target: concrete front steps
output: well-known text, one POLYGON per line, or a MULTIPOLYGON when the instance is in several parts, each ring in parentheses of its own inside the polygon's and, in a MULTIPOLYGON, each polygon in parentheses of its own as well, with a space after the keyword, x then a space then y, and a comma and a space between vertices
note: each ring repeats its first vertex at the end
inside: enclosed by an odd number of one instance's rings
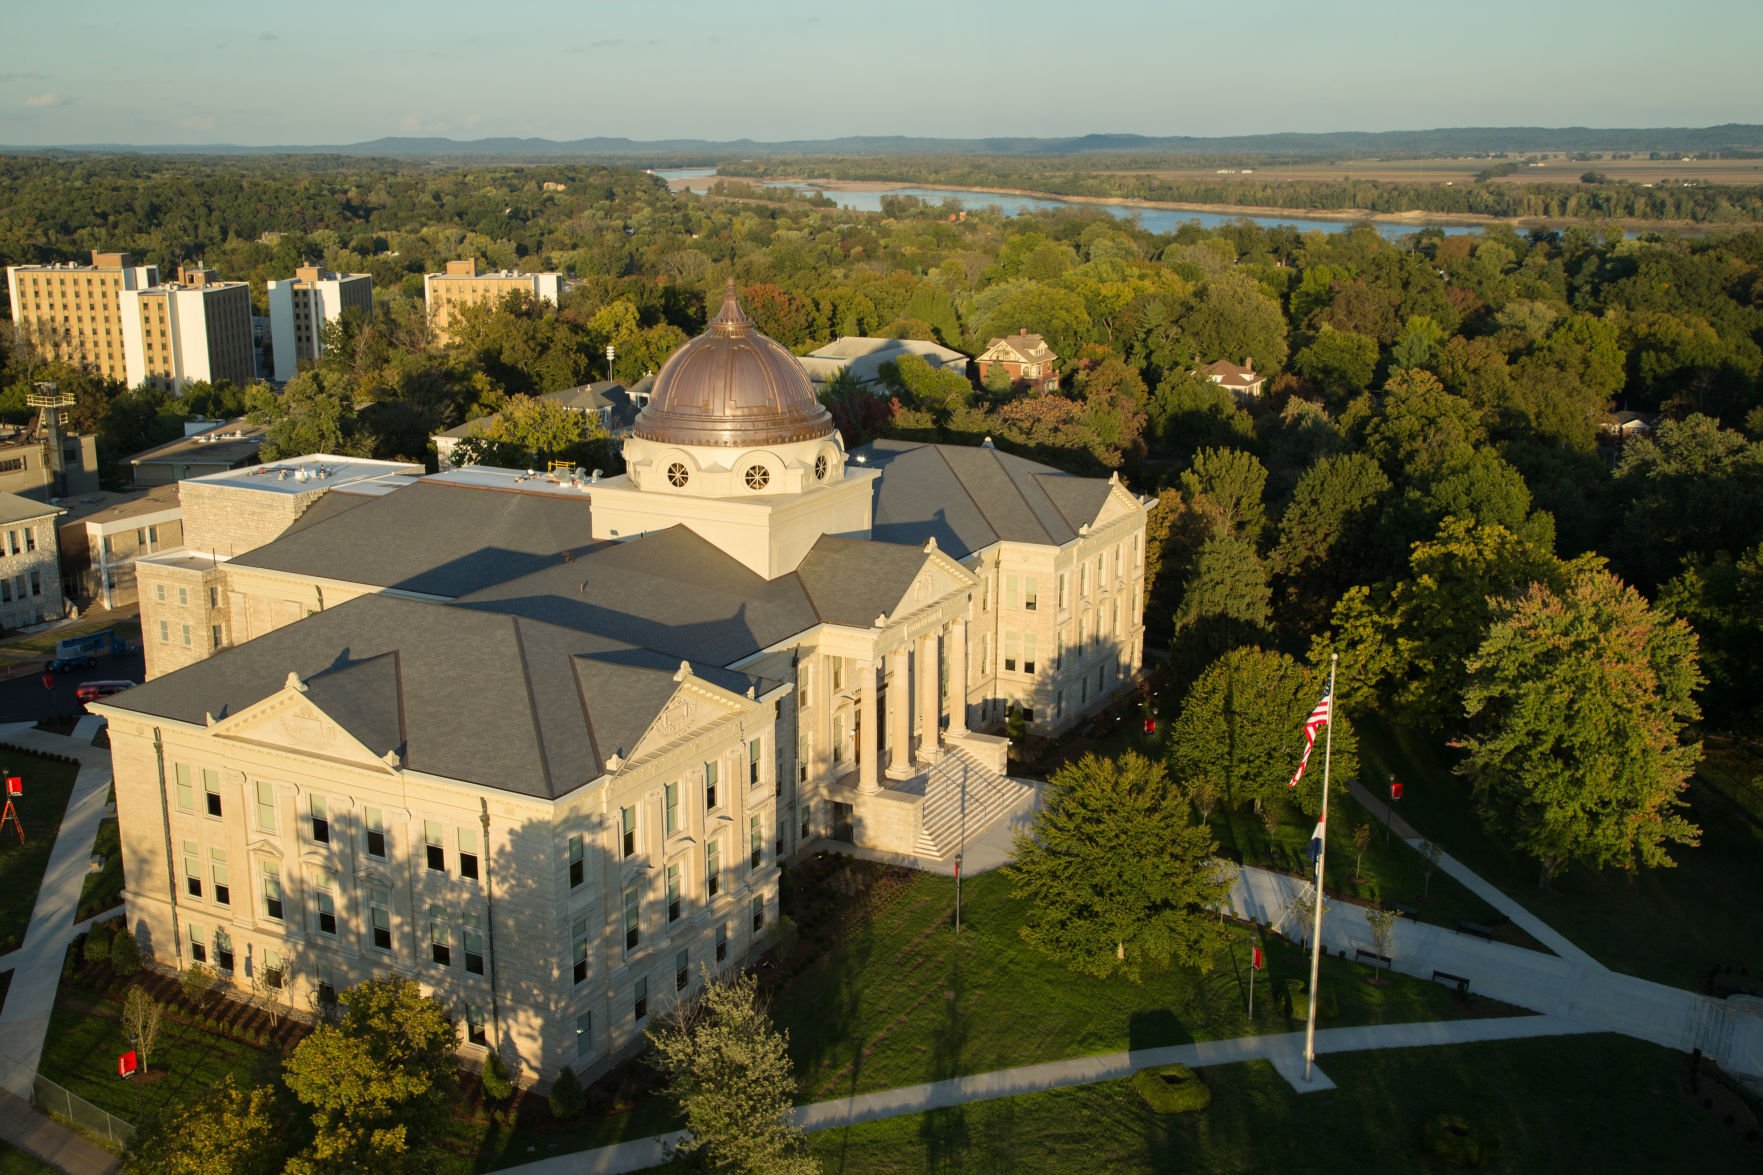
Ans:
POLYGON ((919 856, 941 860, 951 857, 960 849, 963 825, 963 788, 965 783, 965 828, 970 837, 1020 801, 1032 790, 981 763, 978 759, 954 745, 945 745, 940 758, 932 765, 926 777, 922 817, 915 850, 919 856))

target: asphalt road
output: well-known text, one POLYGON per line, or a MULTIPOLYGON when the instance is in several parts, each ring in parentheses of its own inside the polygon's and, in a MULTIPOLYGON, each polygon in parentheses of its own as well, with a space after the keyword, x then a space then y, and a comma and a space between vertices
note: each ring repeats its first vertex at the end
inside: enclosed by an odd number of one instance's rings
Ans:
POLYGON ((144 677, 144 655, 138 651, 99 657, 96 668, 70 673, 56 674, 52 688, 46 690, 41 682, 41 668, 0 682, 0 722, 32 721, 52 716, 83 713, 83 705, 76 698, 76 685, 88 680, 125 679, 140 683, 144 677))

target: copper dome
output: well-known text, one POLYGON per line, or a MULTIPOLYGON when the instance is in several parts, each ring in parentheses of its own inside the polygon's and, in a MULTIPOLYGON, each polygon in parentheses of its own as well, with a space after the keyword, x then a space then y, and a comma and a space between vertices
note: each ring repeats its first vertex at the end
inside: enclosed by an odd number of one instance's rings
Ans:
POLYGON ((800 363, 785 347, 760 332, 738 304, 733 279, 729 281, 722 307, 705 332, 671 354, 656 376, 648 403, 636 418, 633 433, 640 438, 670 444, 752 447, 811 440, 829 435, 834 429, 829 412, 820 404, 800 363))

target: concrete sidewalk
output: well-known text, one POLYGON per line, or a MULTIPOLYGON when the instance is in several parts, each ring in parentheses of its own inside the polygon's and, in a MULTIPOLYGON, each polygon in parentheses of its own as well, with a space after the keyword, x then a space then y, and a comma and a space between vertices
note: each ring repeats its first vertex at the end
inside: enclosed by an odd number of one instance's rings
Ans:
POLYGON ((36 1111, 25 1101, 5 1090, 0 1090, 0 1140, 70 1175, 106 1175, 119 1169, 119 1160, 116 1156, 36 1111))
POLYGON ((28 724, 0 726, 0 743, 77 758, 82 762, 38 894, 22 946, 14 953, 14 973, 0 1020, 0 1088, 28 1100, 57 991, 66 945, 74 936, 76 914, 98 826, 103 817, 111 776, 109 752, 67 737, 37 730, 28 724))
MULTIPOLYGON (((862 1094, 796 1108, 793 1118, 804 1130, 815 1131, 1021 1094, 1124 1078, 1141 1069, 1177 1063, 1196 1068, 1265 1059, 1296 1085, 1302 1083, 1303 1033, 1284 1033, 1080 1057, 862 1094)), ((1326 1029, 1316 1032, 1317 1055, 1390 1048, 1425 1047, 1585 1033, 1588 1027, 1556 1017, 1519 1017, 1326 1029)), ((507 1169, 521 1175, 620 1175, 660 1165, 685 1134, 676 1132, 573 1154, 557 1156, 507 1169)), ((1333 1085, 1318 1071, 1312 1088, 1329 1088, 1333 1085)))

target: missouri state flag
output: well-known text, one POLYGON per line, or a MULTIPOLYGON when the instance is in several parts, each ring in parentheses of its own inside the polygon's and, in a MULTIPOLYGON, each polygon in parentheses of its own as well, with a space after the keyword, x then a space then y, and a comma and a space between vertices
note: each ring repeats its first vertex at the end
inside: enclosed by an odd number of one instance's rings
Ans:
POLYGON ((1325 694, 1306 720, 1304 726, 1306 747, 1296 771, 1287 788, 1295 788, 1305 771, 1319 731, 1330 722, 1332 714, 1332 694, 1325 694))

